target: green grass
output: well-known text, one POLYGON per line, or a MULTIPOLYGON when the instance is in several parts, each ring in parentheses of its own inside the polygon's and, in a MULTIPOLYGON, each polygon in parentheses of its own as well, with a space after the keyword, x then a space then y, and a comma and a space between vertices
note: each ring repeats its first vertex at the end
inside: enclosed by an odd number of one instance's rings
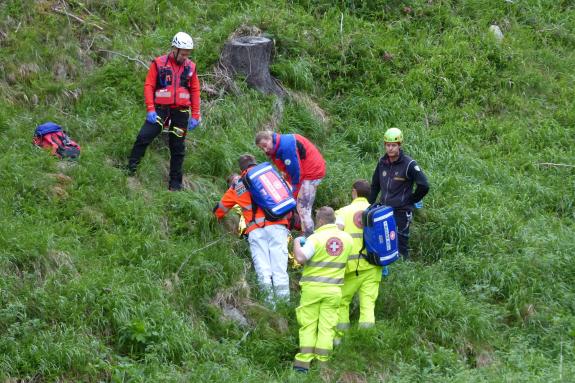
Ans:
MULTIPOLYGON (((569 1, 329 1, 325 0, 224 2, 204 1, 67 1, 67 11, 85 20, 84 24, 53 11, 49 2, 7 0, 0 5, 0 150, 0 380, 75 381, 358 382, 566 382, 575 380, 575 268, 572 257, 575 246, 575 169, 540 163, 575 164, 575 55, 575 8, 569 1), (404 131, 406 148, 428 175, 432 188, 423 210, 417 211, 411 241, 414 262, 394 264, 382 283, 376 311, 377 327, 367 332, 352 329, 326 369, 313 369, 307 377, 289 371, 297 347, 296 288, 291 303, 275 312, 266 309, 257 290, 247 245, 229 234, 211 218, 211 210, 225 189, 225 177, 236 168, 237 156, 249 151, 264 159, 253 143, 254 133, 274 121, 280 131, 302 133, 317 143, 327 160, 328 175, 320 186, 316 204, 340 207, 348 202, 350 185, 357 177, 369 178, 382 151, 381 138, 385 129, 396 125, 404 131), (255 25, 276 42, 272 72, 293 94, 278 107, 277 99, 249 90, 240 78, 238 92, 215 97, 203 93, 203 123, 189 138, 184 174, 194 189, 172 194, 166 190, 169 150, 158 141, 150 147, 134 180, 128 181, 121 170, 145 115, 142 86, 146 71, 141 64, 103 50, 114 51, 145 62, 165 52, 175 31, 188 30, 198 46, 193 54, 202 82, 218 86, 211 70, 227 37, 242 25, 255 25), (30 145, 34 126, 49 119, 62 124, 82 147, 82 157, 76 164, 61 163, 30 145), (236 306, 249 321, 246 327, 225 319, 222 307, 236 306), (487 31, 490 24, 498 23, 506 37, 498 43, 487 31)), ((353 304, 351 318, 356 321, 359 309, 353 304)))

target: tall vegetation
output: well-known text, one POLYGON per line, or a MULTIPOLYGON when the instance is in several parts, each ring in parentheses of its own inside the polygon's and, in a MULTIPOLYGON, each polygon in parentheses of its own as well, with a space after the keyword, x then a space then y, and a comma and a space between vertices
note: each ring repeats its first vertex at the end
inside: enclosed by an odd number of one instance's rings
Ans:
POLYGON ((0 5, 0 197, 0 381, 215 381, 438 382, 535 381, 566 382, 575 380, 575 229, 574 225, 575 175, 575 8, 570 1, 329 0, 175 1, 108 0, 62 1, 4 0, 0 5), (254 132, 275 123, 280 131, 302 133, 318 144, 328 163, 328 175, 320 187, 317 204, 338 207, 348 202, 351 182, 358 177, 369 177, 382 150, 382 132, 393 125, 404 130, 406 151, 416 159, 430 178, 432 189, 423 210, 417 212, 412 236, 413 262, 394 264, 382 284, 376 312, 377 326, 369 331, 352 330, 327 366, 302 377, 291 372, 291 360, 297 349, 297 326, 294 313, 299 294, 294 283, 291 304, 270 312, 258 295, 247 246, 216 223, 210 215, 240 154, 253 151, 263 160, 253 143, 254 132), (171 37, 179 30, 189 31, 198 45, 193 54, 203 83, 215 92, 203 92, 203 125, 189 136, 185 168, 188 190, 176 194, 166 191, 168 150, 158 141, 148 151, 136 178, 127 178, 121 169, 145 115, 142 86, 149 60, 167 51, 171 37), (241 26, 254 26, 276 41, 272 72, 292 94, 283 102, 248 89, 239 78, 233 93, 212 72, 224 41, 241 26), (35 125, 48 120, 61 123, 82 146, 82 158, 76 163, 59 162, 30 144, 35 125), (505 36, 500 42, 487 29, 497 23, 505 36), (246 322, 230 321, 229 311, 244 315, 246 322))

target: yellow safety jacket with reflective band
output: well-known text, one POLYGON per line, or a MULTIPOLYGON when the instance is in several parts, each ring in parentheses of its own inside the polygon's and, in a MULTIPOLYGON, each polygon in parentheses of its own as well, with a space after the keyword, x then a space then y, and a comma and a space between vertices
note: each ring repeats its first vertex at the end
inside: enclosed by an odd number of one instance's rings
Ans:
POLYGON ((326 224, 315 230, 313 234, 306 241, 311 241, 314 245, 314 255, 305 263, 304 268, 300 282, 300 286, 315 285, 328 286, 343 285, 346 265, 348 257, 352 250, 353 244, 353 240, 350 235, 342 231, 334 224, 326 224))
POLYGON ((361 219, 364 210, 368 208, 370 205, 366 198, 359 197, 354 199, 351 204, 341 208, 335 212, 337 218, 344 221, 344 231, 350 234, 353 239, 353 248, 347 263, 346 273, 371 269, 377 266, 371 264, 358 255, 363 245, 363 227, 361 219))

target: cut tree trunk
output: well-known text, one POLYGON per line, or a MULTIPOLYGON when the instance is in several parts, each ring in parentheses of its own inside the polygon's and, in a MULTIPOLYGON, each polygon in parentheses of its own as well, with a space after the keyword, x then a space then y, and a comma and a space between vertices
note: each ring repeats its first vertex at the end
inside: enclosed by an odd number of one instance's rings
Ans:
POLYGON ((225 43, 220 60, 220 66, 232 77, 239 75, 245 76, 247 84, 251 87, 263 93, 270 94, 275 94, 281 97, 285 95, 285 92, 276 79, 272 77, 269 71, 269 67, 273 45, 273 41, 268 38, 260 36, 243 36, 234 38, 225 43))

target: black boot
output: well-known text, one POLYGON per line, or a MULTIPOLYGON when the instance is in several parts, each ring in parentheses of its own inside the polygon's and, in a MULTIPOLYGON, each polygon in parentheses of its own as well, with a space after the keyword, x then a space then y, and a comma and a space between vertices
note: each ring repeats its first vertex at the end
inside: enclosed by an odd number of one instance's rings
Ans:
POLYGON ((181 191, 183 188, 182 183, 180 182, 170 181, 169 186, 169 191, 181 191))
POLYGON ((129 177, 131 177, 135 176, 137 169, 137 165, 129 164, 127 164, 123 169, 125 174, 129 177))

